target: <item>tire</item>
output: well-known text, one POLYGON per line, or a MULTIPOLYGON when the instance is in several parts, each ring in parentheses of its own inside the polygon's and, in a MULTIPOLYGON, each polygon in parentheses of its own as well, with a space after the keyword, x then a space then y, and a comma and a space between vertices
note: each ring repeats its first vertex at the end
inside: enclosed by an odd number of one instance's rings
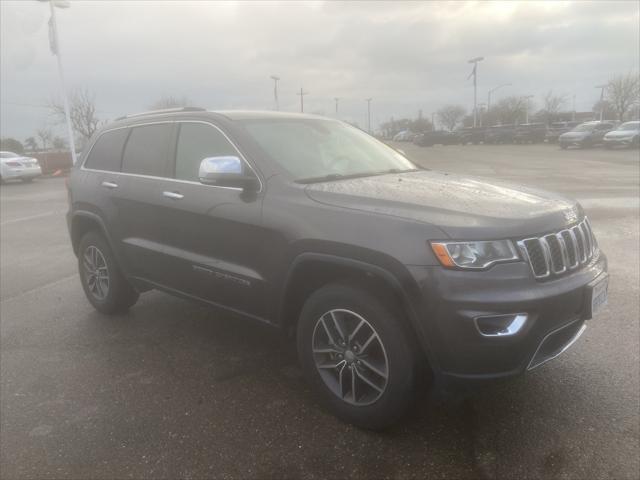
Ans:
POLYGON ((391 306, 391 302, 383 302, 376 296, 361 288, 347 283, 336 283, 322 287, 311 295, 304 304, 300 317, 297 332, 297 346, 299 358, 306 377, 315 391, 329 410, 342 420, 362 428, 380 430, 394 425, 409 411, 415 397, 417 355, 401 321, 401 313, 391 306), (347 338, 346 346, 339 346, 341 333, 347 338), (334 368, 320 368, 317 364, 334 365, 334 368), (354 375, 356 394, 351 393, 354 375), (342 390, 339 383, 340 371, 343 379, 342 390), (387 374, 386 381, 381 372, 387 374), (337 329, 334 318, 341 330, 337 329), (370 370, 370 365, 378 367, 370 370), (349 332, 353 335, 351 343, 349 332))
POLYGON ((99 312, 110 315, 124 312, 134 305, 140 296, 123 275, 117 264, 112 251, 104 236, 92 230, 84 235, 80 241, 78 251, 78 268, 83 289, 88 300, 99 312), (101 278, 96 278, 96 273, 89 272, 99 272, 101 278))

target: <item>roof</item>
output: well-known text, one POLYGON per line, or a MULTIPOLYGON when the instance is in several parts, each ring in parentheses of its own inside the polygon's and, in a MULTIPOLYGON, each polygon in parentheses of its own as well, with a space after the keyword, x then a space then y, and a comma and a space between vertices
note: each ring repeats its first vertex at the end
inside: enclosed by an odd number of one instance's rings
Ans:
POLYGON ((254 111, 250 110, 212 110, 211 113, 222 115, 232 120, 249 119, 283 119, 287 118, 304 119, 313 119, 324 118, 320 116, 311 114, 274 111, 264 111, 258 110, 254 111))

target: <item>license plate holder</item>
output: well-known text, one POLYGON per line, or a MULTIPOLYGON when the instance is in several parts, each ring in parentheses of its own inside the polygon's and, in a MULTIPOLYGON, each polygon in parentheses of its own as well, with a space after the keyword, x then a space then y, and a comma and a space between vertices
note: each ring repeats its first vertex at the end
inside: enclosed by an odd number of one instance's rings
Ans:
POLYGON ((608 301, 608 286, 609 276, 605 274, 588 284, 586 288, 587 292, 585 310, 585 319, 591 319, 596 314, 604 308, 608 301))

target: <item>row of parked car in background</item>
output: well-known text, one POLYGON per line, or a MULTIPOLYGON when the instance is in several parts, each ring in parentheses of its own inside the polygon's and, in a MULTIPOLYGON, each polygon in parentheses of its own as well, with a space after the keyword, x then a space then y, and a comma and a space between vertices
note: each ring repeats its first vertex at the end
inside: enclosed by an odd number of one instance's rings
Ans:
POLYGON ((465 127, 452 132, 444 130, 436 130, 419 133, 407 131, 400 132, 393 137, 393 141, 412 141, 416 144, 422 146, 465 144, 493 144, 558 143, 561 148, 565 149, 572 146, 584 148, 601 145, 606 148, 621 147, 636 148, 640 146, 640 121, 632 121, 620 124, 614 121, 591 121, 582 123, 566 121, 553 123, 548 126, 543 123, 531 123, 516 125, 499 125, 488 127, 465 127))

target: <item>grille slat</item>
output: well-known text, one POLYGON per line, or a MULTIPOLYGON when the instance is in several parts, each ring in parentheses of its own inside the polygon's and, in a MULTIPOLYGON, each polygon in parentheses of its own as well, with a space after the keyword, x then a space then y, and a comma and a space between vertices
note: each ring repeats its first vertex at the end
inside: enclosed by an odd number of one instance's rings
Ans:
POLYGON ((534 275, 538 279, 544 279, 551 276, 558 276, 569 270, 574 269, 592 259, 597 250, 597 245, 588 221, 586 217, 583 221, 573 227, 539 237, 525 239, 518 242, 519 247, 528 261, 534 275))

